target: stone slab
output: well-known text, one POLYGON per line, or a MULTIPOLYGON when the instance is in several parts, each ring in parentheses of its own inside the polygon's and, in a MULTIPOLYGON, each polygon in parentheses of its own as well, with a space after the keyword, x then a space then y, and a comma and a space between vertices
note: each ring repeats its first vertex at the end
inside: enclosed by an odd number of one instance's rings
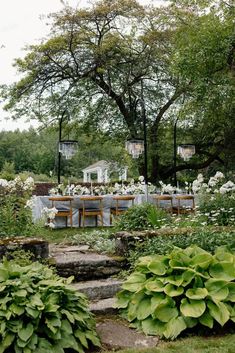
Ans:
POLYGON ((87 296, 90 300, 94 300, 110 298, 114 296, 121 288, 122 281, 118 280, 114 280, 109 278, 110 279, 95 280, 83 282, 73 283, 73 287, 74 287, 79 291, 87 295, 87 296))
POLYGON ((156 347, 160 339, 156 336, 147 336, 141 333, 136 330, 130 328, 123 323, 111 319, 107 319, 102 322, 97 323, 97 331, 101 339, 102 347, 109 350, 116 350, 132 348, 137 348, 139 349, 156 347))
POLYGON ((110 315, 115 314, 117 313, 117 309, 114 308, 114 306, 116 299, 114 298, 106 298, 108 299, 103 299, 95 302, 91 302, 89 306, 91 312, 92 312, 96 315, 110 315))
POLYGON ((59 252, 54 254, 54 257, 58 274, 64 277, 74 276, 76 281, 80 281, 101 278, 106 278, 110 276, 118 274, 125 265, 125 260, 120 257, 112 257, 105 255, 92 252, 69 252, 61 253, 59 252))

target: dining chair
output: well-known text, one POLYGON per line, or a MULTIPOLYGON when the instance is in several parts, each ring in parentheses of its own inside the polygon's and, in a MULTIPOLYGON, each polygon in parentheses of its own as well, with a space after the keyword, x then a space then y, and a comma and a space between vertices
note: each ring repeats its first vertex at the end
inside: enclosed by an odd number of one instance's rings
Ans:
POLYGON ((154 201, 155 199, 156 201, 156 205, 157 207, 161 207, 168 212, 173 213, 173 199, 172 195, 155 195, 152 197, 154 201), (164 207, 163 205, 164 202, 164 207))
POLYGON ((56 208, 58 212, 56 213, 55 217, 65 217, 66 221, 66 228, 68 225, 68 217, 70 221, 70 227, 74 226, 73 225, 73 221, 72 216, 73 216, 72 203, 73 197, 67 196, 52 196, 54 197, 49 197, 49 201, 53 202, 52 203, 52 207, 54 207, 56 208), (68 206, 65 205, 68 204, 68 206))
POLYGON ((178 215, 180 214, 195 213, 195 200, 193 195, 179 195, 175 196, 175 198, 177 201, 177 211, 178 215), (190 204, 185 205, 185 201, 189 201, 190 204), (181 201, 183 201, 184 204, 183 205, 181 201))
POLYGON ((110 211, 110 226, 112 223, 112 216, 117 216, 122 214, 127 211, 129 207, 134 205, 135 196, 131 195, 116 195, 118 196, 113 196, 112 200, 114 201, 114 206, 111 206, 110 211))
POLYGON ((81 227, 81 222, 83 228, 85 225, 85 221, 86 217, 95 217, 96 222, 96 226, 98 226, 98 217, 100 217, 101 221, 101 226, 103 226, 103 197, 101 196, 81 196, 80 199, 82 202, 82 206, 79 210, 79 227, 81 227))

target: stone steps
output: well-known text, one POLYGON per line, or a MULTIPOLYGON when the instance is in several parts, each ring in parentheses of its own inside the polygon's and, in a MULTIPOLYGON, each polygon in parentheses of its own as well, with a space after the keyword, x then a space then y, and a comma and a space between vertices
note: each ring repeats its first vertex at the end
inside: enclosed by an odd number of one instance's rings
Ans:
POLYGON ((121 288, 122 281, 109 278, 107 279, 96 280, 81 282, 73 283, 73 287, 74 287, 80 292, 84 293, 91 300, 97 300, 109 298, 114 297, 116 294, 121 288))
POLYGON ((116 275, 120 272, 121 269, 125 267, 125 261, 123 257, 117 256, 113 257, 105 255, 89 252, 70 251, 68 252, 55 252, 53 255, 57 272, 60 276, 65 277, 74 276, 76 281, 80 281, 100 279, 107 278, 111 276, 116 275))
POLYGON ((110 298, 102 299, 101 300, 95 301, 91 301, 89 305, 89 308, 91 312, 97 316, 100 316, 117 314, 118 310, 115 308, 114 307, 115 301, 116 303, 116 298, 114 297, 110 298))
POLYGON ((85 248, 82 248, 78 246, 54 246, 50 248, 50 254, 54 259, 57 272, 60 276, 65 277, 74 276, 76 282, 71 285, 80 292, 84 293, 90 301, 90 310, 96 315, 105 315, 114 314, 118 311, 112 307, 115 301, 115 295, 121 288, 122 281, 110 277, 116 275, 126 266, 125 260, 119 256, 114 257, 90 252, 85 248))

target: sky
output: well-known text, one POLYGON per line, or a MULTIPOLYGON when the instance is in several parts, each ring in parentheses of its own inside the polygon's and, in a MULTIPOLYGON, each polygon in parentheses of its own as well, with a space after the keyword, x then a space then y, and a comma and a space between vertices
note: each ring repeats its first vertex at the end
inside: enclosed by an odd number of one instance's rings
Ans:
MULTIPOLYGON (((37 43, 49 33, 49 26, 47 26, 45 17, 50 13, 60 11, 63 7, 63 1, 59 0, 0 0, 0 84, 9 84, 18 80, 16 71, 12 65, 15 58, 24 57, 25 53, 22 49, 28 44, 33 44, 37 43)), ((18 128, 21 130, 28 129, 30 126, 37 127, 37 123, 35 121, 31 122, 26 122, 22 120, 12 121, 8 113, 2 110, 2 105, 0 102, 0 131, 5 130, 14 130, 18 128)), ((88 5, 89 0, 66 0, 66 3, 74 7, 83 7, 88 5)), ((138 0, 142 4, 155 4, 161 2, 157 0, 138 0)))

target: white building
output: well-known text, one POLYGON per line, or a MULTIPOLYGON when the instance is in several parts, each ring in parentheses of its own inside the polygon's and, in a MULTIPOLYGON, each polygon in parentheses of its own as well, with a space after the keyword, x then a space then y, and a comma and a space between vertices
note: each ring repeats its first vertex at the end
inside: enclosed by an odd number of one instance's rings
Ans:
POLYGON ((128 168, 126 167, 121 168, 121 169, 116 167, 113 163, 108 162, 104 160, 101 160, 89 166, 82 170, 83 174, 83 182, 91 182, 92 178, 91 177, 92 173, 97 175, 97 182, 102 183, 106 183, 110 181, 110 176, 111 172, 116 171, 118 171, 119 176, 119 180, 127 180, 127 172, 128 168))

